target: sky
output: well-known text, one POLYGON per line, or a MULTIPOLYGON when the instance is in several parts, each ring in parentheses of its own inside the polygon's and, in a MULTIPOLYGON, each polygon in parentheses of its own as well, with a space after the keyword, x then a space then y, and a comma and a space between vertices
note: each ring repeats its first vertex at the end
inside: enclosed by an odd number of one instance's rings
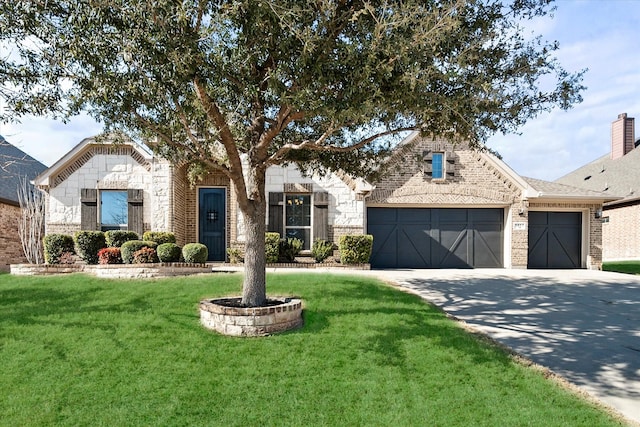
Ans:
MULTIPOLYGON (((557 0, 553 18, 536 19, 528 28, 548 40, 558 40, 560 48, 556 55, 563 67, 572 72, 588 69, 582 83, 588 88, 583 93, 583 102, 566 111, 556 110, 540 115, 523 126, 517 134, 497 135, 487 140, 487 145, 502 155, 504 161, 519 174, 523 176, 552 181, 610 152, 610 124, 623 112, 640 123, 640 6, 640 0, 557 0)), ((24 117, 20 124, 0 124, 0 134, 11 143, 46 165, 51 166, 84 138, 98 134, 102 127, 87 116, 76 116, 66 124, 44 118, 24 117)), ((640 129, 635 135, 640 138, 640 129)))

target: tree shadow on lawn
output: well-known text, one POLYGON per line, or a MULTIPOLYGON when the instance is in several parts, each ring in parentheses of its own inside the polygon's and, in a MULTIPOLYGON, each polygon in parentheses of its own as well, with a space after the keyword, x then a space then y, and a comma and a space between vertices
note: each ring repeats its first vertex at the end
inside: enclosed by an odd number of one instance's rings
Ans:
MULTIPOLYGON (((25 283, 22 287, 0 288, 0 323, 24 325, 60 323, 66 326, 72 326, 76 323, 86 326, 88 324, 71 321, 76 315, 89 313, 98 315, 106 313, 125 312, 137 312, 149 310, 152 305, 148 299, 141 295, 132 295, 119 302, 114 302, 104 298, 103 291, 108 290, 108 282, 102 282, 88 279, 88 281, 75 288, 58 289, 50 283, 25 283)), ((99 325, 96 323, 91 323, 92 327, 99 325)))

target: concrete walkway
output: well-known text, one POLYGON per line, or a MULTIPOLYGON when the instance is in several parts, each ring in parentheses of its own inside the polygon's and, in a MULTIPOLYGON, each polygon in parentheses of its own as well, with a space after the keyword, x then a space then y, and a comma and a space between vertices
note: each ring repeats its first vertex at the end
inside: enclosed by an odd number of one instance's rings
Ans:
POLYGON ((394 270, 358 272, 377 276, 411 290, 455 316, 535 362, 548 368, 620 412, 631 420, 640 423, 640 277, 607 272, 580 270, 531 270, 477 269, 473 270, 394 270))

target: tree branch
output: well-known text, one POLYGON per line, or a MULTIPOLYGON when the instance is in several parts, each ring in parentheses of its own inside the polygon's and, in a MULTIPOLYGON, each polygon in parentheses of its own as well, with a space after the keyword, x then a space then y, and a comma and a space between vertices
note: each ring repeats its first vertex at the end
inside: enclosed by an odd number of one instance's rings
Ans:
POLYGON ((410 126, 386 131, 378 133, 366 138, 355 144, 343 147, 339 146, 323 145, 323 142, 333 133, 338 129, 332 128, 329 129, 315 141, 306 140, 299 143, 292 143, 283 145, 278 151, 271 156, 267 161, 268 166, 279 164, 284 158, 288 152, 296 150, 327 151, 326 152, 342 153, 354 151, 362 148, 379 138, 401 132, 408 131, 420 130, 421 128, 417 126, 410 126))
POLYGON ((248 199, 240 155, 233 136, 226 120, 216 103, 211 99, 199 77, 195 76, 193 81, 196 93, 202 104, 207 115, 219 132, 221 141, 229 158, 230 165, 229 168, 229 177, 238 188, 239 194, 243 194, 246 198, 239 198, 239 203, 246 205, 248 199))

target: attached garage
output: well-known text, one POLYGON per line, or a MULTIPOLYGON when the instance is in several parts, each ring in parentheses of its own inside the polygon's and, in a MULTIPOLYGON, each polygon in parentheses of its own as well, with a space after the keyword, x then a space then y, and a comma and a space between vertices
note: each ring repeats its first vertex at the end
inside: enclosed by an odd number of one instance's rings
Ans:
POLYGON ((444 268, 503 267, 504 223, 504 209, 498 208, 396 208, 368 207, 367 212, 367 223, 368 233, 374 237, 371 265, 375 268, 444 268))
POLYGON ((540 268, 569 269, 582 267, 582 212, 552 212, 530 211, 529 216, 528 253, 528 268, 540 268))

